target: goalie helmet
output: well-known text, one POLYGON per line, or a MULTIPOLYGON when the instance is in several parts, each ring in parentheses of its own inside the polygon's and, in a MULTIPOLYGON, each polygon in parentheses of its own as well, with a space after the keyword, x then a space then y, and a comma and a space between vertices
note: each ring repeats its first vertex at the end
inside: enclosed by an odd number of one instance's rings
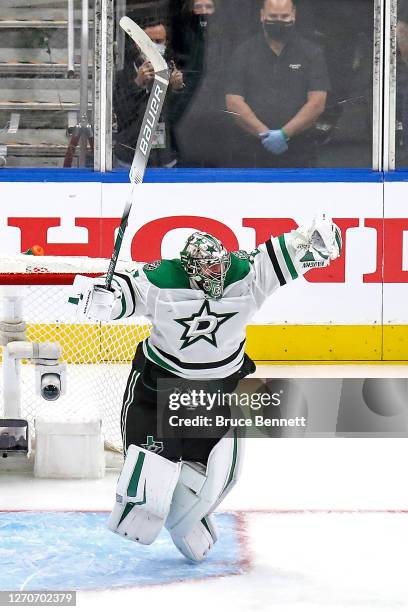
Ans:
POLYGON ((231 263, 230 255, 221 242, 216 238, 208 234, 200 232, 194 232, 188 239, 184 248, 180 254, 182 265, 189 276, 196 282, 209 298, 214 299, 220 299, 223 293, 225 280, 226 275, 231 263))

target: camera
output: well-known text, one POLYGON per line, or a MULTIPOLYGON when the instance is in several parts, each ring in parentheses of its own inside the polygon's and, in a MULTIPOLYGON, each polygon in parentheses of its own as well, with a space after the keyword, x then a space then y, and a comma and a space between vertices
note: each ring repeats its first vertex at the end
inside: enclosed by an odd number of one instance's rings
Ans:
POLYGON ((36 365, 36 392, 44 399, 48 401, 56 401, 60 396, 66 392, 66 365, 62 363, 63 364, 45 365, 36 365))
POLYGON ((41 394, 44 399, 51 401, 53 401, 59 398, 61 393, 61 380, 58 374, 53 373, 51 374, 45 374, 41 376, 41 394))

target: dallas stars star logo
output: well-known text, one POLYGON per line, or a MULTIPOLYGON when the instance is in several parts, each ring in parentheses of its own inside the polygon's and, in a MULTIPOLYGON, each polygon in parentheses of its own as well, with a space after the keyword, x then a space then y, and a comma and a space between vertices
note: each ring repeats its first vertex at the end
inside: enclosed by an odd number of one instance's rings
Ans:
POLYGON ((238 312, 218 314, 210 310, 210 305, 206 299, 198 313, 193 313, 191 317, 178 319, 174 320, 185 328, 180 339, 183 343, 181 349, 188 347, 200 340, 205 340, 217 348, 216 334, 221 325, 238 313, 238 312))
POLYGON ((155 441, 153 436, 148 435, 145 444, 141 444, 142 447, 154 453, 160 454, 163 450, 164 444, 163 446, 163 442, 159 441, 155 441))

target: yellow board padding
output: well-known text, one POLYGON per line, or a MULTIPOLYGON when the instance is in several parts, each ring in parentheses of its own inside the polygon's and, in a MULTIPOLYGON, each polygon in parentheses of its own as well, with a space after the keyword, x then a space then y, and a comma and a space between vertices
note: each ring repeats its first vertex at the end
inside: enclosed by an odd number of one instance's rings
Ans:
POLYGON ((247 327, 247 352, 254 361, 317 361, 380 361, 382 357, 382 325, 369 326, 337 325, 252 325, 247 327))
POLYGON ((383 328, 383 359, 387 361, 408 361, 408 326, 404 325, 385 325, 383 328))
MULTIPOLYGON (((247 329, 247 352, 255 361, 264 362, 363 362, 395 362, 408 361, 408 326, 400 325, 286 325, 250 325, 247 329)), ((89 324, 37 324, 28 326, 28 339, 37 342, 59 342, 63 348, 62 358, 65 362, 74 364, 107 362, 126 363, 131 361, 138 343, 149 335, 150 329, 148 325, 131 325, 89 324)))

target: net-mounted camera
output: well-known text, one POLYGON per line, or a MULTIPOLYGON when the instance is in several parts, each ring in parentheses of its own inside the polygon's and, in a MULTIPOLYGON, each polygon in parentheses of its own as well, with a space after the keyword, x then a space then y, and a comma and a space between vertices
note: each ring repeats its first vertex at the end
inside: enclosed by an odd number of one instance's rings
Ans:
POLYGON ((59 399, 60 395, 65 393, 66 389, 66 368, 65 364, 47 365, 35 365, 36 371, 36 392, 44 399, 48 401, 55 401, 59 399))

